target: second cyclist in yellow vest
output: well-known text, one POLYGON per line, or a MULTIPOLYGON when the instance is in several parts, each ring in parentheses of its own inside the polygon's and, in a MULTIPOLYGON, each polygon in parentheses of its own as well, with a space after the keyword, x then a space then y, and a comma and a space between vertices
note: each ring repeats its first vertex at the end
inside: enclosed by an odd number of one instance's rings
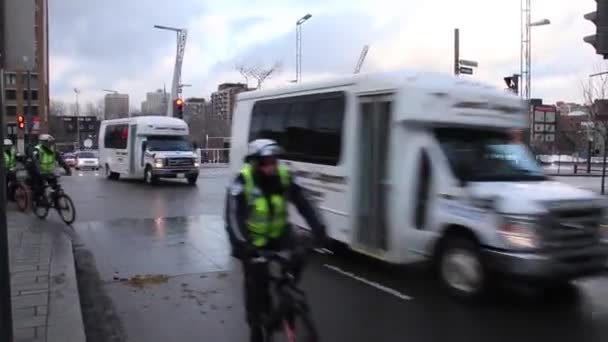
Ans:
POLYGON ((33 160, 37 170, 31 174, 32 180, 32 185, 35 199, 42 195, 45 182, 47 182, 52 185, 56 184, 57 178, 55 175, 55 169, 59 166, 63 168, 67 175, 71 175, 71 170, 62 157, 60 153, 55 150, 54 139, 50 134, 41 134, 39 137, 39 144, 34 148, 33 155, 33 160))
POLYGON ((315 209, 304 195, 303 190, 285 166, 280 165, 278 159, 282 151, 276 142, 266 139, 259 139, 250 143, 245 165, 229 187, 226 206, 226 224, 234 255, 243 261, 246 316, 250 329, 250 342, 262 342, 267 334, 263 322, 270 309, 269 282, 268 271, 265 264, 257 265, 248 261, 257 256, 257 252, 261 249, 282 250, 294 248, 296 243, 288 221, 288 204, 292 202, 307 222, 316 238, 318 245, 322 245, 326 237, 325 227, 315 209))
POLYGON ((4 139, 4 163, 6 179, 6 186, 8 198, 13 201, 14 184, 16 180, 16 167, 17 157, 15 149, 11 140, 9 139, 4 139))

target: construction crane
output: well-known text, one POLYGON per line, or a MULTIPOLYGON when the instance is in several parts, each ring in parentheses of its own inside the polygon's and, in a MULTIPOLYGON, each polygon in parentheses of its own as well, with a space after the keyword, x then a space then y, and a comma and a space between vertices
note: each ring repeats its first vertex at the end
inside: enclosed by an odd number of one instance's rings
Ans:
POLYGON ((172 31, 176 32, 177 40, 177 46, 176 57, 171 88, 171 105, 167 105, 167 116, 174 116, 174 104, 176 99, 181 98, 182 91, 181 76, 182 66, 184 55, 187 37, 187 30, 182 28, 176 28, 158 25, 154 25, 154 28, 172 31))
POLYGON ((369 45, 364 45, 354 71, 354 74, 358 74, 360 71, 367 55, 369 49, 369 45))

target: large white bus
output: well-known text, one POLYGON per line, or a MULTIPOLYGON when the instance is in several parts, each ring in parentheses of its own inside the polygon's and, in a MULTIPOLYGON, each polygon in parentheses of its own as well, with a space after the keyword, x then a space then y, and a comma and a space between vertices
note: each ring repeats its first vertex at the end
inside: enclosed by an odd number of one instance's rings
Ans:
POLYGON ((153 184, 160 178, 172 178, 185 179, 191 185, 196 184, 199 173, 199 165, 200 161, 188 139, 189 131, 188 124, 181 119, 161 116, 144 116, 103 121, 100 126, 99 139, 99 163, 103 167, 108 178, 115 180, 121 177, 142 179, 149 184, 153 184))
MULTIPOLYGON (((608 253, 608 232, 605 225, 605 203, 597 194, 553 181, 545 176, 526 146, 513 139, 512 131, 529 129, 525 105, 518 97, 477 83, 448 76, 410 72, 392 72, 383 74, 356 75, 325 82, 289 86, 282 89, 241 93, 238 98, 232 126, 231 169, 236 173, 242 166, 248 142, 257 138, 273 138, 285 148, 284 160, 317 204, 327 223, 329 236, 354 250, 391 263, 410 263, 427 259, 435 261, 443 284, 456 295, 472 297, 484 293, 493 274, 508 275, 560 284, 575 278, 600 272, 605 266, 608 253)), ((292 210, 292 224, 306 228, 304 221, 292 210)))

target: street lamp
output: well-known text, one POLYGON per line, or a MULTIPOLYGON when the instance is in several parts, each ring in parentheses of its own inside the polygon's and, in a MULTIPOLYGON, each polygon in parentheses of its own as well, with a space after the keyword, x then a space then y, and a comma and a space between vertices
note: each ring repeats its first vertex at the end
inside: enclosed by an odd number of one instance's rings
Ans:
MULTIPOLYGON (((185 51, 185 46, 187 38, 187 30, 184 28, 178 28, 159 25, 154 25, 154 28, 158 29, 171 31, 176 33, 176 37, 177 43, 175 64, 174 68, 173 77, 171 88, 171 102, 181 97, 181 91, 182 87, 181 80, 182 65, 185 51)), ((167 116, 173 116, 174 106, 167 106, 167 116)))
POLYGON ((521 18, 525 21, 522 32, 522 47, 520 65, 520 74, 522 75, 523 87, 522 95, 527 102, 530 98, 531 94, 531 47, 532 49, 531 40, 531 27, 535 27, 548 25, 551 23, 549 19, 542 19, 537 21, 531 22, 530 17, 530 0, 526 0, 526 7, 521 11, 525 18, 521 18))
POLYGON ((76 88, 72 89, 74 90, 76 101, 76 130, 77 138, 76 136, 77 146, 78 151, 80 148, 80 123, 79 116, 80 118, 79 107, 79 99, 80 89, 76 88))
POLYGON ((301 42, 302 38, 301 25, 313 16, 311 14, 307 14, 299 19, 296 23, 296 83, 301 82, 301 69, 302 49, 301 42))

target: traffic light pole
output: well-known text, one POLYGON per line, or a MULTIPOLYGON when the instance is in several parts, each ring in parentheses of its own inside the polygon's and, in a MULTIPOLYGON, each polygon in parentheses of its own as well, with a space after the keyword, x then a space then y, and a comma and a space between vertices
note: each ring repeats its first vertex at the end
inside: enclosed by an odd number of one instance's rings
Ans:
MULTIPOLYGON (((6 213, 6 178, 4 160, 4 140, 6 131, 4 98, 5 94, 4 85, 5 78, 4 71, 5 39, 4 40, 5 27, 0 27, 0 136, 2 156, 0 159, 0 240, 0 341, 5 341, 9 342, 13 341, 12 318, 12 311, 10 279, 8 236, 6 213)), ((5 4, 4 0, 0 0, 0 26, 4 26, 5 10, 5 4)))

